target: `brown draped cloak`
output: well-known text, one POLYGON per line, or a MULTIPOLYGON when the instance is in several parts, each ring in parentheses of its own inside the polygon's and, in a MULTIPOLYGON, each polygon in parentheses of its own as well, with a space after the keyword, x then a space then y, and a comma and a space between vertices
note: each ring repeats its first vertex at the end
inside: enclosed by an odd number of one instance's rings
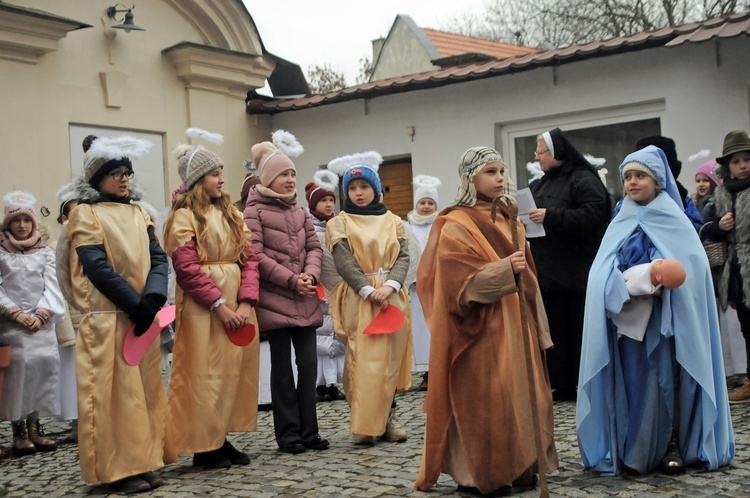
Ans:
MULTIPOLYGON (((517 289, 509 256, 515 252, 511 239, 511 228, 506 207, 501 204, 495 224, 490 219, 490 203, 478 201, 475 207, 458 207, 446 210, 437 218, 418 270, 417 285, 431 333, 430 384, 424 407, 427 416, 422 464, 415 488, 425 491, 435 484, 441 472, 450 474, 458 484, 476 487, 483 493, 489 493, 518 479, 529 469, 536 470, 536 456, 530 394, 524 352, 523 333, 517 289)), ((547 472, 557 469, 558 462, 553 437, 553 412, 551 391, 543 351, 552 346, 546 317, 538 287, 534 263, 526 242, 524 225, 517 221, 520 247, 526 248, 527 269, 523 271, 532 357, 533 376, 547 472)))

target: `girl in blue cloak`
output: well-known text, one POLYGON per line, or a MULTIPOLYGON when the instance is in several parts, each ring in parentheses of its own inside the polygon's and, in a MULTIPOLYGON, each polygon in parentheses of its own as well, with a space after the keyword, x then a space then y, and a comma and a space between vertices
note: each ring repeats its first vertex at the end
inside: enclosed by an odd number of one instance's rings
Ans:
POLYGON ((645 474, 661 466, 663 473, 684 473, 684 466, 701 463, 713 470, 732 462, 735 446, 726 388, 717 314, 709 265, 701 243, 687 217, 663 151, 655 146, 649 146, 627 156, 619 168, 627 195, 619 212, 609 225, 589 274, 586 302, 576 421, 579 444, 584 466, 606 475, 617 475, 625 469, 645 474), (661 296, 654 296, 652 309, 642 341, 622 335, 612 319, 632 305, 623 271, 659 258, 675 259, 685 267, 687 277, 683 285, 673 289, 662 289, 661 296))

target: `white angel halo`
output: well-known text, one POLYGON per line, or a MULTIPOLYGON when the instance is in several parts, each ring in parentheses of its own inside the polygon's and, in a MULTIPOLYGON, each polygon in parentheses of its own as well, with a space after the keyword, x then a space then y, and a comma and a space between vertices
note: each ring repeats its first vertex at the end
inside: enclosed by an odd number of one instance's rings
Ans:
POLYGON ((383 160, 382 156, 378 153, 374 151, 370 151, 339 157, 332 160, 328 163, 328 169, 342 177, 350 168, 357 166, 362 166, 367 167, 377 172, 380 164, 383 160))
POLYGON ((285 130, 279 129, 272 133, 272 142, 282 153, 291 158, 295 158, 301 155, 304 151, 303 147, 293 134, 285 130))
POLYGON ((4 198, 5 205, 15 209, 28 209, 33 207, 36 203, 36 199, 34 195, 28 192, 20 191, 14 191, 5 195, 4 198))
POLYGON ((127 157, 131 160, 137 160, 147 153, 154 144, 150 141, 130 136, 119 136, 114 138, 106 137, 100 137, 93 141, 86 155, 92 160, 97 158, 110 159, 118 159, 123 157, 127 157))
POLYGON ((313 177, 313 181, 316 185, 324 190, 329 191, 336 192, 339 183, 339 179, 337 174, 329 170, 325 169, 317 170, 313 177))

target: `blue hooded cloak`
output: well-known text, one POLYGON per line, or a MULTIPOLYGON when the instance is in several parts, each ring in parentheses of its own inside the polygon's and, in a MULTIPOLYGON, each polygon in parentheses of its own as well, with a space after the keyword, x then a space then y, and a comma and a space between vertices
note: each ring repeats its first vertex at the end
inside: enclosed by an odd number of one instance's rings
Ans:
POLYGON ((643 207, 626 197, 620 211, 609 225, 589 274, 587 291, 576 419, 579 445, 584 465, 604 474, 619 474, 624 466, 641 473, 648 472, 657 467, 665 453, 673 428, 677 427, 680 452, 686 465, 702 462, 712 471, 734 459, 735 446, 725 382, 717 312, 710 269, 704 249, 684 210, 663 152, 652 145, 626 156, 619 170, 632 161, 643 164, 653 172, 661 188, 654 200, 643 207), (644 340, 640 342, 618 334, 609 315, 618 313, 630 298, 622 272, 628 267, 658 258, 676 259, 684 266, 687 276, 685 283, 676 289, 664 289, 661 298, 656 297, 644 340), (673 380, 673 361, 675 357, 679 367, 679 383, 673 380))

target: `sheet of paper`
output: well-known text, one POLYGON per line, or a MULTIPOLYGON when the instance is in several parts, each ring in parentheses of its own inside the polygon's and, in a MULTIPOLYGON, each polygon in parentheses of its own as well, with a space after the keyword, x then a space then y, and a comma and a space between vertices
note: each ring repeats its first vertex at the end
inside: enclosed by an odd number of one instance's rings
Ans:
POLYGON ((527 188, 516 191, 516 198, 518 205, 518 215, 519 219, 524 225, 526 229, 526 238, 533 238, 542 237, 546 235, 543 225, 532 222, 529 217, 529 212, 537 207, 532 194, 529 188, 527 188))

